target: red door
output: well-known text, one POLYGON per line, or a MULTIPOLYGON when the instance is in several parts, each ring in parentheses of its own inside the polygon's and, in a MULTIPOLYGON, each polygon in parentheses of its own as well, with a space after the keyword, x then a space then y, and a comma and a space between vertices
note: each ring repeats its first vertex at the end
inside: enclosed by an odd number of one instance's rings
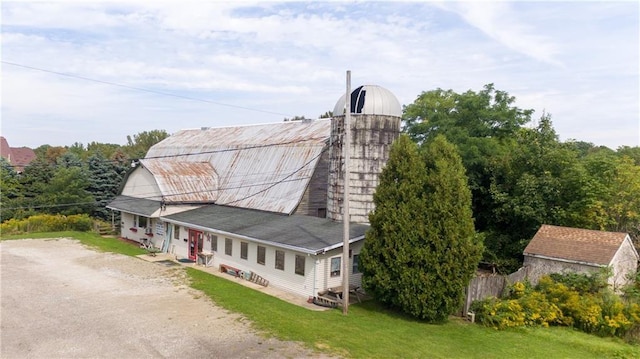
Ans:
POLYGON ((202 232, 200 231, 189 229, 188 244, 188 255, 190 260, 196 261, 198 253, 202 250, 202 232))

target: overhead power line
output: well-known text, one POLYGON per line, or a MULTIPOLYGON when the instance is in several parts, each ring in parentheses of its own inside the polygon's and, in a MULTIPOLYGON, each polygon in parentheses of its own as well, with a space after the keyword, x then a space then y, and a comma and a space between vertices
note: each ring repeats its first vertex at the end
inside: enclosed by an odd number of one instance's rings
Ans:
POLYGON ((60 72, 37 67, 17 63, 3 60, 2 59, 1 63, 13 66, 62 76, 108 85, 144 92, 165 96, 207 103, 250 111, 282 116, 289 117, 293 115, 271 111, 230 104, 198 98, 170 93, 133 86, 102 80, 100 80, 83 76, 60 72))

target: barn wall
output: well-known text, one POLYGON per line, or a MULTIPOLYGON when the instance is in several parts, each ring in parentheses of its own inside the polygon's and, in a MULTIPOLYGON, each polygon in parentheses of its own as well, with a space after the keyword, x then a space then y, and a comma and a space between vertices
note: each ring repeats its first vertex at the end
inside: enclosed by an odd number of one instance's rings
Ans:
POLYGON ((329 151, 325 151, 321 156, 319 160, 312 177, 299 205, 296 210, 295 214, 326 218, 327 204, 328 171, 329 163, 329 151))
POLYGON ((148 170, 141 166, 139 166, 131 173, 130 173, 124 186, 121 195, 155 200, 162 200, 162 194, 152 174, 148 170))

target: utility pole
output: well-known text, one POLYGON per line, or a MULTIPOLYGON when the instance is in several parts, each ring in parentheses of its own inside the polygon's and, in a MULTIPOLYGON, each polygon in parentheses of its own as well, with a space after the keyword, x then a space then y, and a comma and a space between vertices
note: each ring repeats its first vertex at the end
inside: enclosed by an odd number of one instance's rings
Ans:
POLYGON ((344 127, 343 150, 344 164, 345 168, 344 173, 343 196, 343 257, 343 268, 342 272, 343 276, 343 290, 342 297, 343 315, 348 315, 349 297, 349 245, 350 233, 349 224, 350 220, 349 207, 350 169, 349 161, 350 159, 350 142, 351 132, 350 128, 351 112, 351 72, 347 69, 346 76, 346 85, 345 108, 344 127))

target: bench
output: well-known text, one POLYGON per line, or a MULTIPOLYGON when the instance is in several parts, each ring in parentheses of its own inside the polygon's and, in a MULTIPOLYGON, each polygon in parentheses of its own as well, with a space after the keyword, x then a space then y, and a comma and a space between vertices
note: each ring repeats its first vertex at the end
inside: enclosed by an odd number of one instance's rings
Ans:
POLYGON ((228 265, 222 264, 220 264, 220 272, 226 273, 236 277, 243 277, 244 272, 234 267, 228 265))

